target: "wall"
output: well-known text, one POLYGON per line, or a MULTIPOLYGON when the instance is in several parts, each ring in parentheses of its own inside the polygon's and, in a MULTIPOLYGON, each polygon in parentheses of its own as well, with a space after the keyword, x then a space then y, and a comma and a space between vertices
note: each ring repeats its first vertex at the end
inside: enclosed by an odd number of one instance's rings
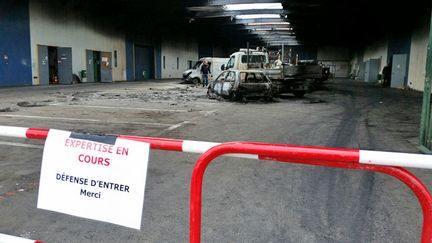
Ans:
POLYGON ((213 56, 216 57, 220 57, 224 58, 229 57, 230 53, 224 48, 220 46, 213 46, 213 56))
MULTIPOLYGON (((82 70, 86 70, 86 49, 100 51, 112 52, 112 55, 116 49, 118 53, 117 67, 113 67, 112 73, 114 81, 126 80, 125 40, 124 36, 120 34, 109 33, 100 29, 100 28, 79 16, 74 15, 74 12, 67 9, 63 9, 58 3, 56 11, 51 11, 53 2, 48 3, 34 0, 30 0, 30 23, 31 45, 32 70, 33 76, 38 76, 38 58, 37 45, 42 45, 62 47, 72 47, 72 61, 73 73, 78 74, 82 70)), ((37 78, 32 81, 35 85, 39 84, 39 79, 37 78)))
POLYGON ((322 61, 349 61, 350 59, 350 50, 347 48, 332 46, 326 46, 322 47, 319 47, 317 53, 317 60, 322 61))
POLYGON ((319 47, 317 53, 317 61, 326 67, 330 67, 330 72, 333 77, 340 78, 348 78, 350 71, 350 49, 346 48, 334 46, 326 46, 322 47, 319 47))
POLYGON ((181 78, 182 74, 185 70, 189 68, 188 61, 194 62, 198 60, 198 42, 191 40, 187 40, 186 38, 182 38, 171 36, 162 40, 161 47, 161 77, 165 79, 168 78, 181 78), (177 70, 177 56, 179 59, 179 67, 177 70), (165 58, 165 67, 164 64, 164 56, 165 58))
POLYGON ((411 31, 405 31, 407 32, 396 33, 389 39, 388 50, 387 62, 391 62, 391 59, 393 55, 398 54, 405 54, 407 55, 406 68, 406 73, 407 71, 404 81, 404 85, 407 85, 408 76, 410 67, 409 62, 410 64, 410 59, 411 37, 411 31))
POLYGON ((360 65, 363 61, 364 55, 364 50, 360 49, 355 49, 357 50, 352 50, 352 55, 350 59, 350 74, 354 76, 352 77, 357 77, 359 72, 360 66, 360 65))
POLYGON ((32 85, 30 43, 30 35, 29 24, 28 5, 28 1, 0 1, 0 86, 32 85))
POLYGON ((316 60, 317 58, 317 48, 313 46, 285 46, 284 49, 285 54, 285 58, 288 59, 290 50, 291 50, 291 62, 294 62, 297 54, 299 59, 300 60, 316 60))
POLYGON ((380 68, 379 67, 380 73, 382 73, 382 69, 387 65, 388 59, 388 53, 389 41, 386 39, 381 39, 383 40, 378 40, 372 43, 365 48, 363 54, 363 61, 365 62, 370 60, 371 59, 381 59, 380 68))
POLYGON ((198 46, 198 58, 209 57, 213 57, 213 46, 211 44, 207 43, 199 43, 198 46))
POLYGON ((429 36, 428 37, 429 31, 429 21, 430 17, 424 19, 426 20, 423 25, 415 29, 412 34, 410 54, 409 68, 408 81, 408 86, 413 89, 423 91, 424 87, 425 78, 426 72, 426 66, 427 48, 429 36))
POLYGON ((349 76, 350 72, 350 62, 348 61, 319 61, 320 64, 324 67, 328 67, 330 68, 330 72, 332 76, 332 77, 339 78, 346 78, 349 76))
POLYGON ((351 67, 349 72, 357 78, 355 79, 365 79, 364 75, 365 69, 364 63, 372 59, 380 59, 379 65, 378 70, 379 68, 379 73, 382 73, 383 66, 387 65, 389 44, 388 38, 382 38, 371 43, 366 43, 365 47, 356 49, 352 51, 351 57, 349 62, 351 67))

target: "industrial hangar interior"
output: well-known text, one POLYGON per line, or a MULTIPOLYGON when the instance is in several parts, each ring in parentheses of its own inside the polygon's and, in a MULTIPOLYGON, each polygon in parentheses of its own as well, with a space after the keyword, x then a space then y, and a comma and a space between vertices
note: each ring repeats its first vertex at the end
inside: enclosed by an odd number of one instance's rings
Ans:
POLYGON ((18 1, 0 0, 0 190, 0 242, 99 242, 428 242, 432 242, 432 173, 432 124, 431 94, 432 60, 431 1, 400 2, 363 0, 356 2, 336 0, 185 0, 140 1, 28 0, 18 1), (217 159, 212 154, 223 150, 229 155, 217 159), (139 155, 143 158, 143 163, 132 159, 139 155), (217 144, 233 141, 246 141, 242 143, 217 144), (208 158, 216 159, 207 168, 208 158), (196 183, 203 179, 202 189, 196 183))

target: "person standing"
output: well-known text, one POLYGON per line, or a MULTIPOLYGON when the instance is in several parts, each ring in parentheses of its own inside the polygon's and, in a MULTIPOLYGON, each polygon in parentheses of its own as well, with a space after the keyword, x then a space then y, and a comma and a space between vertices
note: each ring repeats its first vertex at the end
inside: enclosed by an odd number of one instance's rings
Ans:
POLYGON ((391 79, 391 66, 392 65, 388 64, 383 68, 382 72, 383 78, 383 87, 390 87, 391 79))
POLYGON ((210 71, 210 67, 207 61, 205 60, 204 59, 202 66, 201 65, 202 81, 203 87, 206 87, 208 84, 208 76, 211 72, 210 71))

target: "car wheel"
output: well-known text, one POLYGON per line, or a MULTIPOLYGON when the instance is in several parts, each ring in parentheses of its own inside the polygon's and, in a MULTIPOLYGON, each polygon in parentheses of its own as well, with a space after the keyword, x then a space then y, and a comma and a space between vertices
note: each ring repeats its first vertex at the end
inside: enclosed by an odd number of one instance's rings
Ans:
POLYGON ((192 81, 193 84, 199 84, 200 82, 201 81, 197 78, 193 78, 192 81))
POLYGON ((238 98, 235 92, 231 92, 229 95, 229 99, 232 101, 236 101, 238 98))
POLYGON ((273 97, 271 96, 266 96, 265 99, 266 102, 272 102, 273 101, 273 97))
POLYGON ((215 96, 213 92, 210 87, 208 87, 207 92, 207 97, 210 99, 214 99, 215 97, 213 96, 215 96))
POLYGON ((305 94, 307 92, 303 91, 294 91, 293 93, 296 98, 302 98, 305 94))

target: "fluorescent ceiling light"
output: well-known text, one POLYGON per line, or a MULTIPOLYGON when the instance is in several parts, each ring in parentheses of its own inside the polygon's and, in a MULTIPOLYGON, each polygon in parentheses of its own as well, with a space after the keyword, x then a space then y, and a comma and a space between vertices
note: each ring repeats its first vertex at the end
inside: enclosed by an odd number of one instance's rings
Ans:
POLYGON ((224 9, 229 11, 242 10, 247 10, 266 9, 283 9, 283 7, 281 3, 251 3, 249 4, 230 4, 224 5, 224 9))
POLYGON ((286 41, 282 40, 269 40, 266 42, 271 43, 300 43, 296 40, 290 40, 286 41))
POLYGON ((280 18, 280 15, 278 14, 248 14, 246 15, 236 15, 235 18, 240 19, 250 19, 267 18, 280 18))
POLYGON ((291 40, 296 40, 296 38, 291 36, 292 37, 275 37, 277 36, 273 37, 262 37, 261 35, 261 39, 268 40, 280 41, 291 40))
POLYGON ((291 23, 287 22, 262 22, 258 23, 247 23, 248 26, 254 26, 269 25, 288 25, 291 23))
POLYGON ((269 45, 272 46, 281 46, 282 44, 290 46, 295 46, 302 45, 302 43, 300 42, 288 42, 290 43, 284 42, 269 42, 269 45))
MULTIPOLYGON (((270 31, 279 32, 283 34, 289 34, 293 33, 292 30, 292 28, 256 28, 249 30, 251 31, 255 31, 259 32, 268 31, 266 32, 270 31)), ((271 33, 273 32, 268 32, 271 33)))
POLYGON ((254 29, 254 31, 270 31, 273 29, 269 28, 258 28, 254 29))

